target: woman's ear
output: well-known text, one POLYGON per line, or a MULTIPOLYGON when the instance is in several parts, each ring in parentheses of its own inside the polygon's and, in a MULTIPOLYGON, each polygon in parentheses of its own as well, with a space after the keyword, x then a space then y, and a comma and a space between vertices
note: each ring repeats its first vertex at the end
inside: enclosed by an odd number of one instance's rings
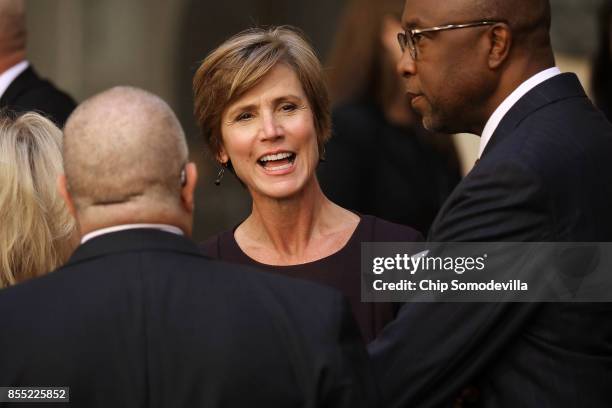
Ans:
POLYGON ((229 161, 229 157, 222 144, 219 148, 219 152, 216 154, 216 158, 217 162, 222 163, 220 164, 225 164, 229 161))

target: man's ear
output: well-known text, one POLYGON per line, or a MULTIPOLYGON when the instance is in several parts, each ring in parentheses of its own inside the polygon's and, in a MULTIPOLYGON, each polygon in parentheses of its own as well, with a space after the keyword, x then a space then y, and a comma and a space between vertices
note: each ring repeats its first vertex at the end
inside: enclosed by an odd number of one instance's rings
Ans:
POLYGON ((505 23, 496 23, 489 32, 489 37, 491 46, 488 57, 489 68, 496 69, 500 67, 504 62, 509 54, 512 42, 512 34, 509 26, 505 23))
POLYGON ((197 182, 197 169, 195 163, 190 162, 185 165, 185 182, 182 188, 181 193, 181 197, 184 207, 189 213, 193 213, 195 205, 194 198, 195 190, 197 182))
POLYGON ((57 181, 57 189, 59 193, 62 197, 67 208, 69 212, 73 217, 73 218, 77 219, 76 206, 75 208, 74 202, 69 192, 66 178, 65 174, 59 174, 57 181))

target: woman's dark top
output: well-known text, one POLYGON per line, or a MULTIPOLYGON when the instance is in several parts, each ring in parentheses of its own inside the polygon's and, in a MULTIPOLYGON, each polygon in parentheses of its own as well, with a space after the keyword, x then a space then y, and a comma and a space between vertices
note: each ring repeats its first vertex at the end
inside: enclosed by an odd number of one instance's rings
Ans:
POLYGON ((396 307, 393 303, 361 303, 361 285, 360 281, 361 271, 361 242, 406 242, 421 241, 422 237, 420 233, 409 227, 388 222, 372 216, 360 215, 361 219, 356 229, 344 247, 337 252, 327 257, 311 262, 297 265, 281 266, 262 264, 247 256, 238 245, 234 237, 235 228, 221 233, 209 239, 201 244, 201 248, 207 256, 225 261, 255 266, 266 271, 300 279, 307 280, 333 287, 339 290, 348 298, 355 318, 366 342, 373 340, 383 327, 395 317, 396 307))
POLYGON ((362 103, 353 103, 338 107, 333 112, 333 134, 326 146, 326 160, 318 166, 318 178, 324 193, 329 199, 344 208, 361 213, 370 214, 397 223, 411 226, 426 234, 439 209, 458 183, 461 177, 457 152, 449 135, 430 134, 419 125, 408 127, 391 124, 374 104, 362 103))

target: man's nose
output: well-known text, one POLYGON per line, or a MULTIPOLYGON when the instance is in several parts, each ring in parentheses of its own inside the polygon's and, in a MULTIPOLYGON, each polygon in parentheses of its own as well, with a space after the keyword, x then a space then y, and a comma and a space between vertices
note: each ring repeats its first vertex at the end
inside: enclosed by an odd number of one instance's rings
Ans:
POLYGON ((396 67, 398 73, 401 77, 406 78, 411 75, 415 75, 416 71, 416 67, 414 59, 412 57, 410 52, 406 49, 403 53, 396 67))

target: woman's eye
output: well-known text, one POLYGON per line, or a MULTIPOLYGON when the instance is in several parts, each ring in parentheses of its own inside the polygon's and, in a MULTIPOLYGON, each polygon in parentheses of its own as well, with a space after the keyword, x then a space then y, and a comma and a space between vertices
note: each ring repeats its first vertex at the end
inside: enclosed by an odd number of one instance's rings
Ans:
POLYGON ((281 111, 286 112, 291 112, 297 109, 297 106, 294 104, 290 103, 286 103, 282 105, 281 106, 281 111))
POLYGON ((413 34, 413 40, 417 45, 424 37, 424 35, 420 33, 416 33, 418 34, 413 34))
POLYGON ((242 112, 244 113, 240 113, 236 118, 236 121, 245 121, 250 119, 254 116, 249 112, 242 112))

